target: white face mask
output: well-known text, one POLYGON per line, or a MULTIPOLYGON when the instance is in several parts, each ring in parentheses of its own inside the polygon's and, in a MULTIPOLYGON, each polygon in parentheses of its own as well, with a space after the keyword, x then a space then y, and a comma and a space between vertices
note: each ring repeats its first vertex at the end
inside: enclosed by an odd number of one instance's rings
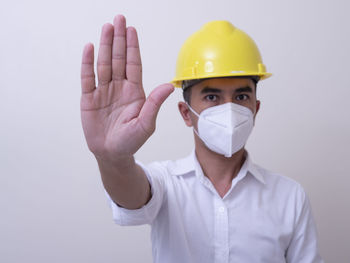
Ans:
POLYGON ((194 131, 210 150, 223 155, 226 157, 230 157, 239 150, 243 148, 254 126, 254 117, 252 112, 249 108, 233 103, 227 103, 216 106, 210 107, 204 110, 200 114, 196 113, 188 104, 189 109, 198 117, 198 131, 194 130, 194 131))

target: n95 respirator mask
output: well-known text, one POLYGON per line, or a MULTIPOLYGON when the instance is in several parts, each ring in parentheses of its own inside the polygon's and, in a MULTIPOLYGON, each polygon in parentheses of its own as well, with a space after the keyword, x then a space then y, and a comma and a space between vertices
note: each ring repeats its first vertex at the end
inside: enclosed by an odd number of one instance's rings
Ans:
POLYGON ((227 103, 211 107, 204 110, 199 114, 196 112, 187 104, 189 108, 198 118, 197 126, 199 131, 193 130, 210 150, 211 150, 226 157, 230 157, 239 150, 243 148, 254 126, 254 117, 252 112, 249 108, 233 103, 227 103))

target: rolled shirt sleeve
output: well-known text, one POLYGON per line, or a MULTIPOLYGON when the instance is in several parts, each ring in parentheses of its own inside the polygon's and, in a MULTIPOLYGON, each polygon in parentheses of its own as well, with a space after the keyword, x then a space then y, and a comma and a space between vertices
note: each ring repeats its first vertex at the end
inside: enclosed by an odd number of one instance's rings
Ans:
POLYGON ((164 176, 158 171, 144 165, 138 161, 135 162, 144 170, 151 187, 151 199, 142 207, 138 209, 128 209, 118 206, 111 198, 107 191, 105 189, 105 193, 109 204, 112 210, 113 219, 116 224, 123 226, 141 225, 146 224, 151 224, 156 217, 162 205, 165 189, 164 176))

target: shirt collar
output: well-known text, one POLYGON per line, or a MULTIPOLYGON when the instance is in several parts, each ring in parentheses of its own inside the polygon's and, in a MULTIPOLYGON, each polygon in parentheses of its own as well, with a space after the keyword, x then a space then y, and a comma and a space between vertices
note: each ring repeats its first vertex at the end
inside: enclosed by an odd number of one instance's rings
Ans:
POLYGON ((249 155, 247 151, 246 153, 246 159, 245 163, 247 163, 247 171, 263 184, 266 184, 265 180, 263 175, 256 165, 252 162, 252 160, 249 155))
MULTIPOLYGON (((199 166, 199 163, 196 157, 195 152, 196 151, 192 150, 191 154, 186 157, 182 159, 180 159, 170 163, 168 167, 170 174, 175 175, 185 175, 196 171, 196 162, 199 166)), ((259 181, 264 184, 265 184, 265 180, 263 175, 258 168, 252 161, 247 151, 246 152, 246 159, 241 169, 243 171, 245 170, 244 176, 249 173, 250 174, 259 181)))

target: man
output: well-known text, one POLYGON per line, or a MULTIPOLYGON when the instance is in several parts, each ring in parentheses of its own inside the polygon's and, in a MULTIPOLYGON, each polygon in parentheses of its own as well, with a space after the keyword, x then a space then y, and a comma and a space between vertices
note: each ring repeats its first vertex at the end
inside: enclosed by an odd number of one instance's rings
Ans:
POLYGON ((140 54, 136 30, 132 27, 127 27, 123 15, 117 15, 113 24, 103 25, 97 62, 98 86, 95 85, 93 45, 85 45, 82 62, 82 86, 81 111, 83 128, 89 148, 96 157, 107 196, 110 200, 115 222, 121 225, 150 224, 152 228, 153 262, 270 262, 323 262, 318 252, 316 232, 309 201, 302 187, 291 179, 272 173, 254 164, 244 146, 253 127, 260 103, 256 98, 256 82, 269 76, 261 60, 260 54, 253 40, 243 32, 224 21, 215 21, 207 24, 189 38, 182 47, 178 58, 176 76, 172 83, 183 88, 185 101, 178 104, 179 110, 187 126, 192 127, 194 131, 195 149, 190 156, 177 161, 155 162, 147 166, 135 161, 133 155, 154 132, 156 117, 161 104, 175 90, 172 84, 159 85, 146 99, 142 86, 140 54))

